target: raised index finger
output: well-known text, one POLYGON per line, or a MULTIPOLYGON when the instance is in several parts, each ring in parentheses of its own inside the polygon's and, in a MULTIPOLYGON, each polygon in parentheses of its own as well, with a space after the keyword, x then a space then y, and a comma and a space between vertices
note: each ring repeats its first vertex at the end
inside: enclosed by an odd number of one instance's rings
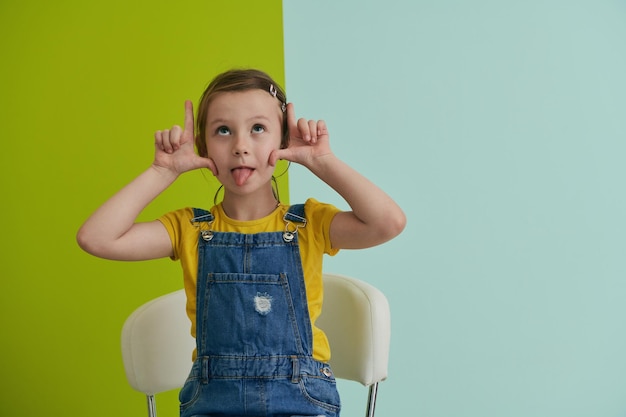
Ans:
POLYGON ((287 104, 286 113, 288 130, 290 134, 290 136, 295 136, 298 132, 297 122, 295 113, 295 109, 293 103, 289 103, 287 104))
POLYGON ((193 136, 194 130, 194 122, 193 105, 192 101, 186 99, 185 104, 185 114, 184 127, 184 131, 187 132, 191 133, 193 136))

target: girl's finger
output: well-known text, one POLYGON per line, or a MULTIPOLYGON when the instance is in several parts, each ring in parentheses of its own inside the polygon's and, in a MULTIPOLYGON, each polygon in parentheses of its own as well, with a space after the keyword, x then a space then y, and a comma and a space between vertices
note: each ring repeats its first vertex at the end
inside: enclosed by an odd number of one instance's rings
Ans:
POLYGON ((183 132, 182 131, 181 127, 177 125, 176 125, 174 126, 173 126, 169 133, 169 143, 171 147, 172 150, 176 150, 180 148, 181 137, 183 132))
POLYGON ((284 148, 286 149, 276 149, 271 152, 269 158, 269 164, 272 166, 276 166, 276 165, 280 159, 281 160, 293 161, 293 155, 294 155, 292 150, 288 148, 284 148))
POLYGON ((185 103, 185 112, 184 131, 189 134, 193 137, 194 129, 194 121, 193 104, 190 100, 186 100, 185 103))
POLYGON ((317 139, 318 131, 318 123, 314 120, 309 120, 308 123, 309 130, 311 137, 311 142, 312 144, 316 143, 317 139))
POLYGON ((318 139, 320 135, 321 136, 328 135, 328 131, 326 123, 324 120, 319 120, 317 124, 317 133, 318 139))
POLYGON ((159 129, 159 131, 156 131, 154 135, 155 141, 155 145, 159 150, 163 150, 162 139, 162 133, 159 129))
POLYGON ((295 114, 295 109, 293 103, 288 103, 287 106, 286 112, 288 131, 290 135, 291 136, 295 136, 297 133, 297 124, 295 114))
POLYGON ((309 124, 306 119, 302 118, 298 120, 297 125, 297 129, 299 133, 300 138, 308 143, 311 139, 311 134, 309 128, 309 124))
POLYGON ((205 167, 209 169, 213 175, 217 177, 219 173, 219 172, 215 163, 211 158, 200 157, 203 161, 205 167))
POLYGON ((167 130, 159 131, 155 134, 155 138, 158 148, 167 153, 172 153, 172 149, 169 136, 170 136, 170 131, 166 129, 167 130))

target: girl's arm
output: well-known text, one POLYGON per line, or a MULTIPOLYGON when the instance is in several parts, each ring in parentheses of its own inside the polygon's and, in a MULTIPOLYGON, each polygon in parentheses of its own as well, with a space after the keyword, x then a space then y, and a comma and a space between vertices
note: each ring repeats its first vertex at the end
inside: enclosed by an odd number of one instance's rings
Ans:
POLYGON ((270 163, 274 163, 279 159, 285 159, 302 164, 341 195, 351 207, 352 211, 338 213, 331 223, 330 238, 333 248, 356 249, 374 246, 385 242, 397 236, 405 227, 406 218, 402 210, 385 192, 335 156, 330 149, 328 132, 324 121, 309 121, 302 119, 296 121, 293 107, 290 103, 287 107, 287 115, 290 134, 290 146, 286 149, 277 151, 272 155, 270 163))
POLYGON ((175 180, 176 176, 170 172, 153 165, 112 197, 96 210, 87 220, 78 231, 77 240, 80 247, 88 253, 103 258, 117 260, 142 260, 163 257, 171 255, 172 248, 169 236, 164 226, 158 221, 143 223, 135 223, 136 218, 146 206, 175 180))
POLYGON ((330 239, 333 248, 354 249, 365 248, 381 244, 397 236, 405 228, 406 218, 402 210, 386 193, 355 170, 333 155, 328 155, 316 159, 308 168, 323 181, 340 194, 351 207, 352 211, 338 213, 333 219, 330 229, 330 239))
POLYGON ((158 221, 137 223, 136 219, 144 208, 155 198, 175 181, 180 174, 190 170, 204 167, 214 170, 214 165, 210 159, 200 157, 194 153, 194 133, 193 110, 191 102, 187 101, 185 105, 185 121, 184 130, 175 125, 171 130, 159 131, 155 133, 155 160, 151 166, 96 210, 78 230, 77 239, 79 246, 87 252, 99 257, 117 260, 141 260, 172 256, 171 242, 165 227, 158 221))

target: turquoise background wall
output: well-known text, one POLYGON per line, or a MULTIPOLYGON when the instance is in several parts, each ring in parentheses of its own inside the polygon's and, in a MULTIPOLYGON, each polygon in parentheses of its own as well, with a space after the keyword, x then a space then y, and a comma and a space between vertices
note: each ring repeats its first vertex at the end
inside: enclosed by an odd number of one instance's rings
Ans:
MULTIPOLYGON (((305 1, 283 1, 286 75, 289 96, 302 116, 327 119, 334 152, 386 189, 406 209, 409 224, 402 236, 384 246, 365 251, 343 252, 327 262, 326 270, 355 275, 380 287, 391 300, 393 327, 390 378, 381 385, 378 412, 381 416, 471 417, 613 417, 626 415, 626 199, 624 184, 626 176, 626 2, 597 0, 494 1, 486 0, 305 1)), ((295 165, 289 170, 292 202, 312 195, 345 208, 345 204, 313 176, 295 165)), ((362 416, 363 388, 343 383, 345 417, 362 416)))

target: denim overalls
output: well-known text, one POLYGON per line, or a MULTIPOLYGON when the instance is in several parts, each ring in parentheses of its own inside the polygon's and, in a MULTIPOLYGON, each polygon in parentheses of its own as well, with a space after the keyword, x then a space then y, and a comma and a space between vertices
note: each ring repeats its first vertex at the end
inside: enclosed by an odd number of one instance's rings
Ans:
POLYGON ((211 231, 212 213, 194 208, 193 223, 199 227, 196 329, 197 358, 193 364, 191 373, 179 394, 181 417, 206 416, 339 416, 340 402, 333 374, 328 365, 312 358, 312 332, 308 309, 297 235, 298 228, 306 226, 303 205, 293 205, 284 217, 286 227, 284 232, 248 234, 217 232, 211 231))

